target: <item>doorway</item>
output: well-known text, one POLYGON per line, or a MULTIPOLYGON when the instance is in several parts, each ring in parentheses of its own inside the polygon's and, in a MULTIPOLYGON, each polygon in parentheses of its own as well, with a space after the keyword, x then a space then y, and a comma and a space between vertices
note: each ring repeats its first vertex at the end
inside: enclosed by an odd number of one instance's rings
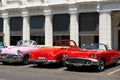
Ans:
POLYGON ((38 45, 44 45, 45 43, 45 36, 31 36, 31 38, 29 39, 34 40, 36 41, 38 45))
POLYGON ((10 45, 16 45, 18 41, 22 39, 22 36, 11 36, 10 39, 10 45))
POLYGON ((120 29, 118 32, 118 48, 120 51, 120 29))
POLYGON ((0 36, 0 41, 3 41, 3 36, 0 36))

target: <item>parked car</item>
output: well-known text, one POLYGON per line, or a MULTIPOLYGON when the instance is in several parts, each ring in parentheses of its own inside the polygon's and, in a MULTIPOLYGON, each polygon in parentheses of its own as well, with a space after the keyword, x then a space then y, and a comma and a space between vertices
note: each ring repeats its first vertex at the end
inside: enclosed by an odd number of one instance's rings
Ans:
POLYGON ((1 41, 0 42, 0 50, 7 47, 5 43, 1 41))
POLYGON ((15 62, 23 62, 23 64, 28 64, 29 60, 29 56, 31 52, 36 50, 39 49, 39 45, 38 47, 36 41, 30 40, 21 40, 19 41, 18 41, 16 46, 10 46, 1 50, 0 51, 0 62, 4 62, 2 63, 5 64, 15 62))
POLYGON ((76 45, 75 41, 71 40, 60 40, 56 41, 56 42, 55 46, 48 46, 42 47, 42 48, 31 53, 30 57, 30 61, 35 63, 39 65, 40 64, 44 64, 57 63, 61 63, 62 61, 63 55, 65 52, 65 51, 69 50, 73 50, 77 51, 80 50, 78 46, 76 45))
POLYGON ((103 44, 96 43, 94 44, 84 44, 81 48, 81 50, 77 51, 68 51, 64 54, 63 55, 63 60, 64 64, 68 69, 72 69, 74 67, 89 66, 93 66, 95 70, 99 71, 103 71, 105 68, 105 66, 115 63, 116 65, 120 64, 120 51, 116 50, 109 49, 107 45, 103 44))

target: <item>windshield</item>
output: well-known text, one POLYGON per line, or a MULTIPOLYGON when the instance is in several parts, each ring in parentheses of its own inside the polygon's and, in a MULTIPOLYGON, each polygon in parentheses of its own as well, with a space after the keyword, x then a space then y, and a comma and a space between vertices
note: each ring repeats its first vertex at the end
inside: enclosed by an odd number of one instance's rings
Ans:
POLYGON ((57 41, 56 42, 56 46, 75 46, 76 45, 73 41, 67 40, 59 40, 57 41))
POLYGON ((17 42, 17 46, 34 46, 38 44, 34 41, 32 40, 31 40, 21 40, 17 42))
POLYGON ((82 49, 99 49, 106 50, 107 49, 106 45, 97 43, 93 44, 89 44, 91 43, 87 44, 83 44, 81 48, 82 49))

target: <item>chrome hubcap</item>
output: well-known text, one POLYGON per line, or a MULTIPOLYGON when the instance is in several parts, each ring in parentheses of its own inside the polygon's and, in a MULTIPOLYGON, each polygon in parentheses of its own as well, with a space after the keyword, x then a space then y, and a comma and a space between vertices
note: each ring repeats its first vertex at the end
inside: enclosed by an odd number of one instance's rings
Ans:
POLYGON ((104 70, 104 61, 102 60, 100 60, 98 67, 99 72, 100 71, 104 70))
POLYGON ((116 65, 119 65, 120 63, 120 59, 117 59, 116 61, 116 65))

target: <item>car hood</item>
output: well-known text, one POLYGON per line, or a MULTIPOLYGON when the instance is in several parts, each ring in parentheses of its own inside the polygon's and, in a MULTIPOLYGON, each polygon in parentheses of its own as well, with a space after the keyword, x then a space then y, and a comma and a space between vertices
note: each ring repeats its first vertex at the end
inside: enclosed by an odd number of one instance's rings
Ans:
POLYGON ((32 52, 30 51, 37 50, 37 48, 31 47, 19 46, 13 46, 11 47, 10 47, 2 49, 2 53, 0 54, 7 54, 5 53, 9 54, 13 54, 18 55, 17 52, 19 50, 23 53, 32 52))
POLYGON ((95 50, 81 50, 79 51, 68 51, 67 53, 69 58, 73 57, 77 57, 88 58, 90 57, 90 54, 98 54, 103 51, 95 50))

